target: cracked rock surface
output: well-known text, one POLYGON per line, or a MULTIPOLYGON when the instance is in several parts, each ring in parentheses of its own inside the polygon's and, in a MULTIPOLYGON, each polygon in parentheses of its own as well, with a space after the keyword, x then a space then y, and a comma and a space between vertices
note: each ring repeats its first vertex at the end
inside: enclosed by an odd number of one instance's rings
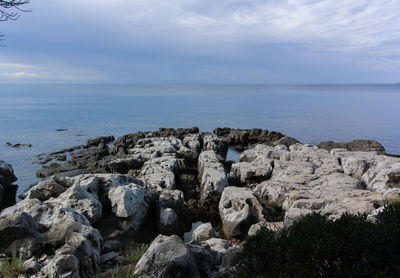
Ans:
POLYGON ((114 140, 113 136, 99 137, 88 141, 86 145, 69 148, 40 157, 43 166, 36 174, 43 179, 25 191, 17 205, 6 201, 16 187, 12 166, 0 160, 0 252, 10 256, 15 253, 25 262, 23 267, 35 277, 89 277, 96 270, 107 276, 121 261, 130 248, 146 243, 151 245, 136 265, 134 272, 142 277, 222 277, 236 271, 240 265, 241 244, 247 235, 253 235, 263 226, 275 229, 290 226, 308 213, 319 212, 335 220, 343 213, 368 213, 372 219, 386 202, 400 197, 400 158, 385 155, 384 149, 379 143, 366 140, 358 140, 348 143, 325 142, 319 147, 300 143, 295 139, 278 132, 258 129, 241 129, 219 128, 212 133, 202 133, 196 128, 175 129, 161 128, 157 131, 131 133, 114 140), (238 162, 225 161, 230 147, 242 152, 238 162), (65 161, 56 157, 70 153, 65 161), (192 223, 199 223, 196 227, 191 231, 192 223))

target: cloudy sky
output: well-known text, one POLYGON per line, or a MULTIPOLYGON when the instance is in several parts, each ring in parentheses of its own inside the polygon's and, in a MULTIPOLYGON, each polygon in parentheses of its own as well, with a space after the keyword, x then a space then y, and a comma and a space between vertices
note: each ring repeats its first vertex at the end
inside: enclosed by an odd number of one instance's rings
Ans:
POLYGON ((400 0, 245 0, 83 0, 32 0, 28 7, 32 12, 22 13, 20 18, 13 22, 0 22, 0 32, 6 36, 0 51, 0 83, 318 83, 391 83, 400 81, 400 0))

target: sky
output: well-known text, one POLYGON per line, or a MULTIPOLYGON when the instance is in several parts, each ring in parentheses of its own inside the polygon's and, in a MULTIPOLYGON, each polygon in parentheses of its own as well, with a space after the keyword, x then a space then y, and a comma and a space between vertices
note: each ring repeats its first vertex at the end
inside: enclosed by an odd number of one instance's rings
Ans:
POLYGON ((0 22, 0 32, 5 35, 5 40, 1 42, 5 47, 0 47, 0 83, 58 83, 189 84, 193 83, 219 84, 236 83, 244 84, 361 83, 394 83, 400 81, 400 0, 394 0, 219 0, 55 0, 32 0, 25 8, 33 11, 22 13, 17 21, 0 22))

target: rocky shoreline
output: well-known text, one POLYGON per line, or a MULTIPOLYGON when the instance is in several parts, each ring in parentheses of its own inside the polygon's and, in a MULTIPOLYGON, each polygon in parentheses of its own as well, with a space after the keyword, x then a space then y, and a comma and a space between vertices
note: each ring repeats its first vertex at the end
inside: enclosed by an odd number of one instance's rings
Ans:
POLYGON ((303 216, 312 212, 324 213, 334 220, 344 213, 368 213, 371 221, 387 202, 400 197, 400 159, 386 154, 382 145, 372 140, 357 140, 346 143, 322 142, 317 146, 302 144, 295 139, 278 132, 256 129, 217 128, 211 133, 199 132, 198 128, 180 129, 161 128, 153 132, 138 132, 122 136, 116 140, 112 135, 88 140, 86 144, 38 156, 38 163, 43 164, 37 175, 42 180, 24 192, 19 203, 11 205, 10 197, 15 200, 16 180, 11 166, 0 160, 0 206, 5 209, 0 213, 0 253, 9 257, 15 254, 23 260, 25 272, 35 277, 111 277, 116 266, 124 263, 127 251, 142 244, 151 244, 133 270, 140 277, 227 277, 240 268, 242 243, 248 235, 253 235, 263 226, 273 229, 290 226, 303 216), (239 161, 227 161, 226 157, 230 147, 242 153, 239 161), (183 242, 184 234, 191 231, 192 223, 203 223, 192 231, 191 241, 183 242))

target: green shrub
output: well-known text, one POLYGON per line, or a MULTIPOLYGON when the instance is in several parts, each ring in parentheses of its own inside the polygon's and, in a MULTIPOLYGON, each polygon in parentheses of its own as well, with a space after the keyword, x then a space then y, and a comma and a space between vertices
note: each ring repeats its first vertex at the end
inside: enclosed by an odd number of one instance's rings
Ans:
POLYGON ((125 265, 131 264, 135 264, 139 261, 142 256, 147 250, 149 246, 148 244, 139 244, 141 245, 137 245, 137 247, 127 253, 126 254, 125 256, 126 260, 125 265))
POLYGON ((389 204, 377 218, 376 224, 366 220, 366 215, 358 215, 344 214, 334 222, 326 217, 315 213, 306 216, 289 228, 276 232, 263 228, 255 236, 248 239, 244 246, 244 263, 246 270, 242 277, 400 277, 400 204, 389 204))
POLYGON ((134 274, 134 265, 129 265, 124 267, 122 266, 117 266, 115 270, 113 272, 111 278, 135 278, 139 276, 135 275, 134 274))
POLYGON ((134 272, 135 267, 137 263, 145 252, 146 252, 149 246, 148 244, 139 244, 125 253, 125 260, 123 264, 118 266, 104 277, 115 278, 134 278, 139 276, 133 274, 134 272))
POLYGON ((14 252, 11 259, 6 259, 1 262, 0 273, 0 277, 5 278, 17 278, 18 276, 23 274, 23 265, 19 258, 17 257, 15 253, 14 252))

